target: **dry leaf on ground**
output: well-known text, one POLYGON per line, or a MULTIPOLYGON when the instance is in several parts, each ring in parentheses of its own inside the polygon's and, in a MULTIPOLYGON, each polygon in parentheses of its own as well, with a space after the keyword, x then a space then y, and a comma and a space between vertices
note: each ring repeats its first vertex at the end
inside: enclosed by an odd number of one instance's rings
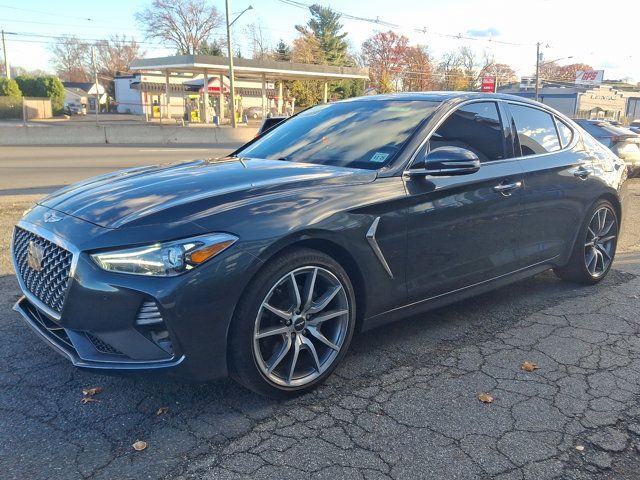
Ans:
POLYGON ((145 441, 141 441, 139 440, 132 444, 133 449, 137 451, 141 451, 146 449, 147 448, 147 444, 145 441))
POLYGON ((90 396, 86 396, 81 399, 81 403, 84 404, 90 403, 93 402, 99 402, 99 400, 90 396))
POLYGON ((160 416, 165 414, 168 413, 169 409, 169 407, 165 406, 161 406, 156 412, 156 416, 160 416))
POLYGON ((82 391, 82 395, 91 397, 102 392, 104 388, 99 387, 95 387, 93 388, 83 389, 82 391))
POLYGON ((536 370, 540 368, 538 366, 536 363, 528 361, 524 361, 521 365, 521 369, 528 372, 531 372, 536 370))
POLYGON ((495 400, 494 399, 490 394, 486 393, 482 393, 478 395, 478 400, 483 403, 491 403, 495 400))

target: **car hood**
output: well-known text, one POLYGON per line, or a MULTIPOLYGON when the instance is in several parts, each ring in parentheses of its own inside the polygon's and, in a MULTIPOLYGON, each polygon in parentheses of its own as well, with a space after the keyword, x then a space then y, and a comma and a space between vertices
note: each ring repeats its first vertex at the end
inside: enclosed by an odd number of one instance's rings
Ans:
POLYGON ((321 186, 342 185, 372 182, 377 174, 372 171, 285 161, 247 158, 224 158, 215 160, 203 160, 160 166, 143 167, 124 170, 96 177, 60 190, 38 202, 41 205, 106 228, 117 228, 127 225, 147 224, 174 220, 181 215, 185 216, 192 213, 194 209, 207 209, 243 199, 257 199, 266 195, 272 196, 282 192, 321 186))

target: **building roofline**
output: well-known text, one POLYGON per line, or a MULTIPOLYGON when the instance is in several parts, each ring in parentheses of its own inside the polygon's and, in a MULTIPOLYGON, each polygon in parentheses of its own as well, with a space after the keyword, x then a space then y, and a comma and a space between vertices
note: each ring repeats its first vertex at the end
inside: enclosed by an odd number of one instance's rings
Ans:
MULTIPOLYGON (((284 80, 307 79, 327 80, 344 79, 369 79, 368 69, 355 67, 344 67, 264 60, 234 59, 234 69, 237 77, 258 78, 263 74, 267 75, 271 78, 276 78, 284 80)), ((203 73, 205 69, 212 75, 228 73, 228 58, 219 56, 199 55, 181 55, 176 56, 136 59, 131 63, 130 69, 137 71, 155 70, 184 71, 203 73)))

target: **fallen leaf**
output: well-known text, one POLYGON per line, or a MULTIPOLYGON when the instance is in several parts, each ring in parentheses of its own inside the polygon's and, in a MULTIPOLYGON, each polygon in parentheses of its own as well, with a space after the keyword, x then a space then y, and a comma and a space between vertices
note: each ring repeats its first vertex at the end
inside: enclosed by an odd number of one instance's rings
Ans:
POLYGON ((521 365, 521 369, 525 371, 530 372, 537 370, 539 368, 537 364, 529 361, 524 361, 521 365))
POLYGON ((99 400, 90 396, 86 396, 81 399, 81 403, 84 404, 90 403, 93 402, 99 402, 99 400))
POLYGON ((477 399, 483 403, 491 403, 495 400, 494 399, 490 394, 486 393, 480 393, 477 399))
POLYGON ((93 388, 83 389, 82 392, 84 396, 87 396, 92 397, 102 392, 104 388, 99 387, 95 387, 93 388))
POLYGON ((133 449, 137 451, 142 451, 146 449, 147 448, 147 444, 145 441, 141 441, 139 440, 132 444, 133 449))
POLYGON ((165 414, 168 413, 169 409, 169 407, 165 406, 161 407, 156 411, 156 416, 160 416, 165 414))

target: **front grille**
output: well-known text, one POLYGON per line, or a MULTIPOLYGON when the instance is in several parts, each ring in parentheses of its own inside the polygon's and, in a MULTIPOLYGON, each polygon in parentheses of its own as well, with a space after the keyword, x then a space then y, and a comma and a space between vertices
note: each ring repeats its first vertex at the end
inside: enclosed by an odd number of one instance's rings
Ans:
POLYGON ((67 288, 72 261, 72 253, 56 244, 29 231, 16 227, 14 233, 13 248, 17 270, 27 290, 55 312, 61 313, 67 288), (29 248, 30 242, 44 250, 39 272, 29 266, 29 248))
POLYGON ((99 352, 107 354, 120 355, 124 354, 118 350, 111 345, 105 342, 96 336, 91 334, 92 333, 85 332, 85 335, 87 338, 99 352))

